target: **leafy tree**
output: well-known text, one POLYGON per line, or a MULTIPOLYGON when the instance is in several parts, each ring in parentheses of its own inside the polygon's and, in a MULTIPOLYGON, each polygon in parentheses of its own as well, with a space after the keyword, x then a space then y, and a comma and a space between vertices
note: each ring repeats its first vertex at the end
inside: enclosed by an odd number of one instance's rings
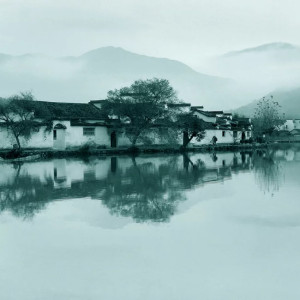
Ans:
POLYGON ((264 97, 259 101, 255 110, 253 121, 253 127, 255 136, 260 136, 264 134, 270 134, 281 126, 284 122, 283 116, 280 112, 281 107, 278 102, 273 100, 273 95, 268 98, 264 97))
POLYGON ((21 143, 20 139, 21 137, 28 140, 34 132, 38 132, 41 124, 34 119, 34 115, 33 110, 32 103, 35 99, 31 92, 24 92, 19 95, 15 95, 7 98, 0 98, 0 124, 6 126, 9 132, 11 132, 15 139, 18 149, 21 149, 21 143))
MULTIPOLYGON (((103 107, 104 110, 109 116, 113 116, 120 121, 122 125, 125 129, 125 133, 131 142, 133 147, 134 145, 145 137, 152 138, 149 134, 156 128, 163 127, 167 128, 171 124, 175 117, 175 109, 169 109, 168 105, 178 103, 177 95, 175 91, 169 84, 168 80, 163 79, 153 78, 154 79, 141 80, 135 81, 131 86, 109 91, 107 101, 103 107)), ((167 135, 167 131, 161 131, 161 133, 165 132, 167 135)))
POLYGON ((178 115, 177 123, 178 125, 178 129, 182 132, 183 129, 183 149, 185 149, 194 137, 197 141, 201 141, 205 136, 205 122, 197 117, 190 113, 182 113, 178 115))

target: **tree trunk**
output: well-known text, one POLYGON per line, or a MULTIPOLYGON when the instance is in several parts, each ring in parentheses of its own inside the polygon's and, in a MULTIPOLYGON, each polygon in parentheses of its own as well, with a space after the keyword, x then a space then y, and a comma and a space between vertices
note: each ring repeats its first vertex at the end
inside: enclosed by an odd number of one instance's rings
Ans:
POLYGON ((185 133, 184 131, 184 137, 183 148, 185 149, 190 142, 195 136, 195 134, 193 134, 189 137, 188 138, 188 133, 185 133))
POLYGON ((14 134, 18 147, 18 149, 21 150, 21 144, 19 138, 19 136, 14 132, 12 133, 14 134))
POLYGON ((136 145, 136 141, 137 143, 138 136, 134 137, 134 138, 132 142, 132 147, 135 147, 136 145))

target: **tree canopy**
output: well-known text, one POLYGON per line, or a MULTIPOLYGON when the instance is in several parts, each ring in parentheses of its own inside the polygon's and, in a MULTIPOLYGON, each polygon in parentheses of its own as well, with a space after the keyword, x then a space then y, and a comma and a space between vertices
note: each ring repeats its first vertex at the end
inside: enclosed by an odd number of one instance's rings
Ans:
POLYGON ((125 133, 131 142, 134 147, 137 142, 156 128, 169 126, 174 120, 176 110, 168 108, 170 104, 175 104, 179 102, 176 92, 166 79, 152 78, 154 79, 141 80, 135 81, 132 85, 111 91, 108 92, 107 100, 103 107, 107 114, 122 122, 125 128, 125 133))

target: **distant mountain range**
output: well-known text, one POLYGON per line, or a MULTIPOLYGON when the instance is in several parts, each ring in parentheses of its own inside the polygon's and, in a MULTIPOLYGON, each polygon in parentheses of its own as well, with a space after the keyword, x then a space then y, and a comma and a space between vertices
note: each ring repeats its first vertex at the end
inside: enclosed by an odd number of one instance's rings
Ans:
POLYGON ((101 99, 105 98, 109 90, 129 85, 135 80, 155 77, 168 79, 173 87, 178 91, 179 98, 194 105, 204 105, 206 109, 223 110, 233 109, 245 105, 238 110, 251 115, 253 104, 244 105, 271 93, 282 104, 283 110, 288 114, 300 115, 300 100, 299 96, 300 82, 300 47, 286 43, 272 43, 228 53, 214 58, 200 68, 209 74, 214 74, 218 76, 211 76, 195 70, 179 61, 136 54, 117 47, 106 47, 93 50, 76 57, 72 56, 56 58, 40 54, 27 54, 19 56, 0 54, 0 96, 4 97, 22 91, 31 90, 36 97, 40 100, 72 102, 86 102, 93 99, 101 99))
POLYGON ((259 99, 271 93, 282 106, 282 110, 288 115, 300 116, 300 47, 286 43, 271 43, 256 47, 230 52, 211 60, 204 69, 209 70, 213 73, 222 76, 234 79, 236 83, 242 91, 240 103, 246 103, 246 99, 252 103, 237 110, 251 115, 253 111, 253 99, 259 99))
POLYGON ((129 85, 135 80, 155 77, 168 79, 173 87, 177 90, 180 98, 186 102, 213 107, 221 97, 229 101, 232 97, 231 89, 234 85, 232 81, 219 77, 210 76, 197 72, 181 62, 164 58, 156 58, 132 53, 120 48, 106 47, 94 50, 77 57, 70 57, 54 58, 39 54, 30 54, 19 56, 0 55, 0 94, 5 96, 26 90, 31 90, 36 97, 41 100, 64 101, 88 101, 92 99, 98 99, 105 98, 109 90, 129 85))
POLYGON ((296 56, 300 54, 300 47, 287 43, 277 42, 274 43, 270 43, 262 45, 256 47, 248 48, 242 50, 234 51, 229 52, 223 55, 223 57, 228 57, 252 53, 268 53, 273 52, 275 55, 283 51, 291 51, 295 52, 296 56))

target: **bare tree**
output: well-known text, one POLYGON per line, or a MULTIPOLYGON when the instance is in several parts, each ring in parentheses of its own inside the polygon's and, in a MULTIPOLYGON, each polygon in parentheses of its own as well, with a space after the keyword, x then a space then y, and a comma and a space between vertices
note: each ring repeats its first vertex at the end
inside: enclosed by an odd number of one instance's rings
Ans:
POLYGON ((254 116, 252 122, 255 136, 259 137, 265 134, 270 134, 281 126, 284 122, 283 116, 280 112, 281 107, 277 101, 274 101, 273 96, 267 97, 269 98, 264 97, 259 101, 255 110, 254 116))

